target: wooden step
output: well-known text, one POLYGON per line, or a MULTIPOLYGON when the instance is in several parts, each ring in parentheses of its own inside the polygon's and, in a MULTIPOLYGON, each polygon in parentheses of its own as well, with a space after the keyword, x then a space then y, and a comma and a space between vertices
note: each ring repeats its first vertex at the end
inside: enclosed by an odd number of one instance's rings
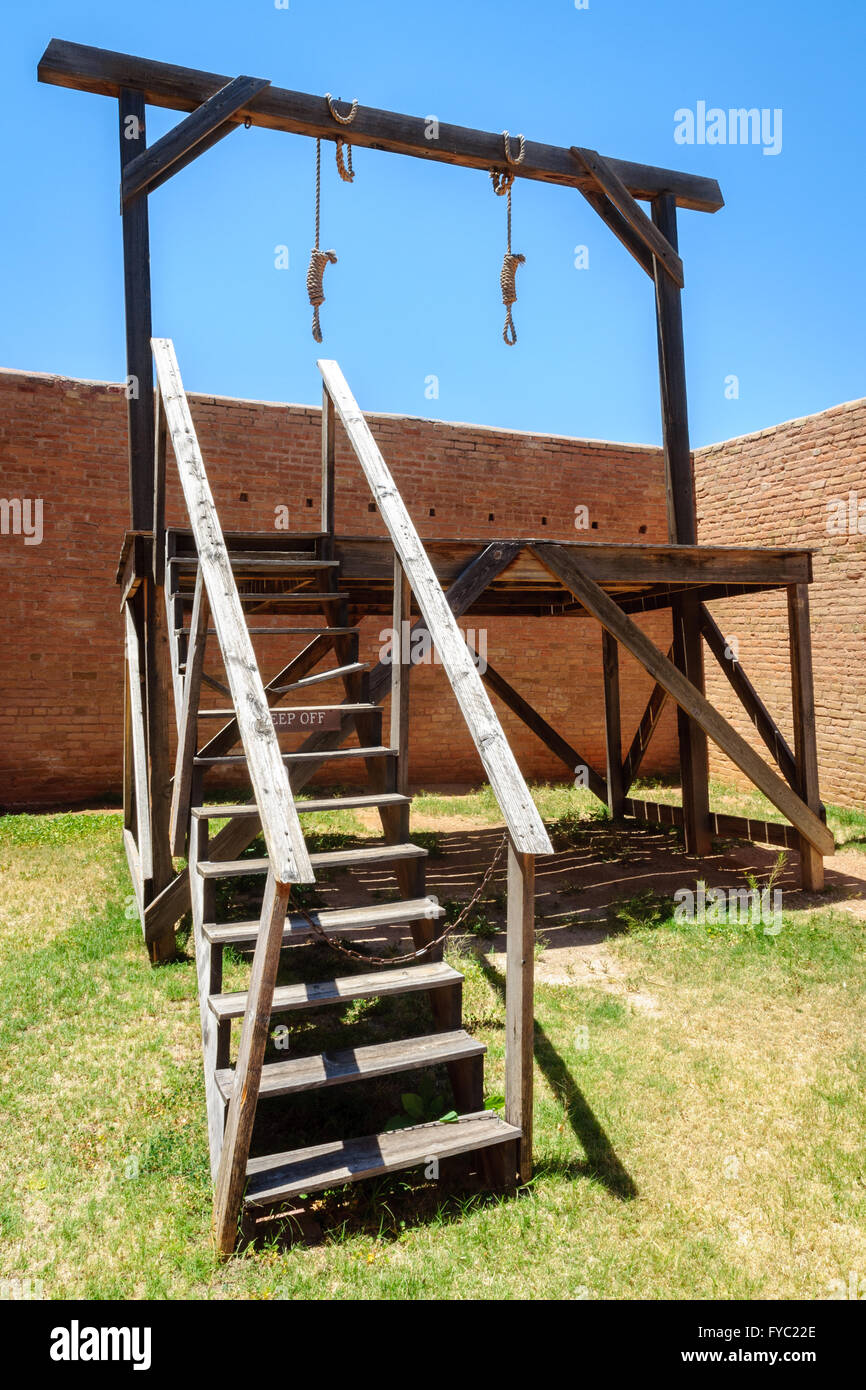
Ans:
MULTIPOLYGON (((307 570, 321 570, 339 568, 340 561, 330 559, 326 560, 300 554, 276 554, 271 552, 243 551, 229 551, 229 558, 233 569, 245 568, 270 570, 278 567, 292 573, 307 570)), ((184 571, 196 571, 199 565, 198 556, 173 556, 171 562, 184 571)))
MULTIPOLYGON (((302 752, 282 753, 282 758, 285 764, 364 758, 392 758, 397 756, 397 749, 381 746, 371 746, 302 752)), ((197 756, 194 761, 197 766, 208 766, 230 764, 244 764, 247 757, 243 754, 207 757, 197 756)))
POLYGON ((262 1207, 308 1192, 318 1191, 408 1168, 425 1165, 434 1158, 442 1160, 457 1155, 520 1139, 521 1131, 490 1110, 461 1116, 454 1122, 435 1122, 355 1139, 343 1140, 251 1159, 247 1165, 247 1185, 245 1202, 248 1207, 262 1207))
MULTIPOLYGON (((289 592, 239 592, 238 597, 241 603, 279 603, 283 604, 300 603, 311 603, 320 604, 333 603, 349 599, 350 595, 346 592, 334 591, 328 592, 297 590, 289 592)), ((184 591, 173 591, 169 596, 173 599, 179 599, 190 605, 194 598, 194 590, 184 591)))
MULTIPOLYGON (((486 1051, 486 1045, 460 1029, 347 1049, 343 1051, 289 1059, 263 1066, 259 1093, 260 1098, 303 1092, 482 1056, 486 1051)), ((229 1101, 235 1074, 232 1068, 217 1069, 214 1074, 217 1087, 224 1100, 229 1101)))
MULTIPOLYGON (((453 986, 461 983, 463 975, 442 961, 397 968, 381 968, 377 971, 327 980, 276 987, 271 1010, 272 1014, 312 1008, 359 999, 392 996, 453 986)), ((248 996, 246 990, 209 996, 209 1008, 219 1020, 241 1018, 246 1011, 248 996)))
POLYGON ((272 688, 275 693, 286 693, 330 680, 365 671, 370 669, 371 664, 366 662, 353 662, 345 665, 319 672, 288 685, 272 688))
MULTIPOLYGON (((329 869, 344 867, 366 868, 399 861, 426 857, 428 851, 421 846, 410 843, 393 845, 358 846, 336 850, 311 853, 309 857, 314 868, 329 869)), ((267 857, 219 861, 202 860, 197 863, 197 871, 204 879, 214 879, 251 874, 266 874, 271 863, 267 857)))
MULTIPOLYGON (((325 910, 310 909, 309 915, 316 924, 329 935, 339 936, 356 934, 361 931, 402 926, 421 920, 435 921, 444 915, 444 910, 434 898, 427 896, 407 900, 349 908, 325 910)), ((232 923, 204 923, 202 928, 205 938, 213 944, 239 947, 254 944, 258 937, 260 924, 256 919, 232 923)), ((287 915, 283 936, 284 945, 316 936, 305 917, 297 913, 287 915)))
MULTIPOLYGON (((337 810, 401 806, 410 804, 412 798, 399 793, 381 793, 377 794, 363 794, 329 798, 312 798, 308 800, 295 800, 295 807, 298 813, 324 813, 337 810)), ((191 815, 200 819, 259 817, 259 810, 255 803, 211 805, 191 807, 191 815)))
MULTIPOLYGON (((279 626, 247 627, 247 632, 252 635, 282 635, 329 636, 349 636, 357 634, 358 628, 349 626, 344 627, 336 626, 323 627, 301 626, 279 626)), ((175 635, 189 636, 191 628, 184 626, 174 628, 175 635)), ((209 636, 216 635, 216 629, 209 626, 208 631, 209 636)))
MULTIPOLYGON (((365 713, 382 714, 381 706, 368 702, 354 704, 350 703, 323 705, 286 706, 274 705, 270 707, 272 714, 310 713, 329 712, 337 710, 344 714, 365 713)), ((199 718, 220 718, 225 720, 235 718, 235 709, 217 708, 200 708, 197 712, 199 718)), ((302 726, 298 723, 297 730, 302 732, 302 726)), ((303 732, 310 733, 310 728, 304 728, 303 732)))
MULTIPOLYGON (((317 542, 327 539, 327 533, 312 528, 294 531, 271 528, 267 530, 228 530, 223 533, 223 539, 230 554, 245 550, 260 550, 264 553, 281 553, 293 555, 312 554, 315 558, 317 542)), ((195 543, 190 527, 172 526, 167 528, 167 535, 173 547, 173 554, 178 557, 195 554, 195 543)))

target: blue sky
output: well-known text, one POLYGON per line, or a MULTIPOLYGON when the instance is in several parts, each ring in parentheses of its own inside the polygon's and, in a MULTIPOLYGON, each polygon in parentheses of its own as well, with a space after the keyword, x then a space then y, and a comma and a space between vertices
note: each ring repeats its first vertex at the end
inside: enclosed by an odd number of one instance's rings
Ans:
MULTIPOLYGON (((370 105, 565 145, 579 143, 619 157, 718 177, 727 205, 716 215, 680 212, 680 247, 686 266, 685 320, 692 438, 699 446, 865 395, 863 225, 865 7, 860 0, 728 0, 723 4, 661 0, 565 0, 398 3, 394 0, 288 0, 183 0, 12 3, 6 2, 2 136, 0 365, 115 381, 125 375, 116 102, 36 83, 36 62, 52 36, 229 74, 250 73, 285 87, 357 98, 370 105), (759 146, 676 144, 675 111, 707 107, 782 110, 782 152, 766 156, 759 146), (739 379, 739 399, 726 399, 726 377, 739 379)), ((514 247, 528 257, 518 274, 517 347, 502 344, 499 284, 506 211, 484 174, 360 149, 353 186, 339 183, 331 147, 323 147, 323 242, 340 256, 326 274, 322 349, 311 340, 304 278, 312 239, 314 142, 256 128, 233 134, 150 198, 155 333, 173 338, 188 389, 301 403, 320 400, 316 356, 336 357, 363 408, 642 443, 660 440, 653 294, 649 281, 577 192, 519 180, 514 192, 514 247), (289 247, 289 270, 275 269, 275 247, 289 247), (575 269, 575 246, 589 247, 589 269, 575 269), (438 400, 424 394, 431 374, 439 378, 438 400)), ((151 142, 176 122, 176 113, 150 109, 147 135, 151 142)))

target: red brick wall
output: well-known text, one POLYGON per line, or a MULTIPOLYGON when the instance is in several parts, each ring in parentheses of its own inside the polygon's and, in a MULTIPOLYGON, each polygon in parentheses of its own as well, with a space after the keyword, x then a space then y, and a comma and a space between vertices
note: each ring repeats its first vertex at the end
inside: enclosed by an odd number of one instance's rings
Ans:
MULTIPOLYGON (((119 793, 121 766, 122 645, 115 568, 128 515, 124 400, 120 386, 0 370, 0 497, 43 499, 44 535, 41 545, 25 545, 23 535, 0 535, 0 806, 90 804, 119 793)), ((422 536, 575 538, 574 508, 586 504, 595 527, 580 538, 649 542, 666 540, 663 464, 658 450, 379 415, 370 422, 422 536)), ((318 523, 320 412, 310 408, 193 395, 192 409, 223 526, 227 530, 269 530, 278 505, 289 506, 291 530, 314 529, 318 523)), ((603 773, 604 758, 599 630, 589 619, 492 620, 487 624, 489 660, 603 773)), ((412 781, 418 786, 479 781, 482 769, 439 667, 419 667, 413 676, 412 781)), ((341 439, 337 458, 337 527, 344 532, 376 534, 382 528, 358 465, 341 439)), ((521 767, 530 778, 561 779, 563 765, 501 706, 499 710, 521 767)), ((651 680, 623 656, 623 739, 629 742, 649 695, 651 680)), ((676 763, 673 724, 668 712, 647 760, 646 771, 671 771, 676 763)), ((382 620, 365 623, 365 655, 375 657, 382 620)), ((645 627, 661 644, 666 641, 667 617, 650 614, 645 627)), ((170 493, 168 521, 185 524, 177 486, 170 493)))
MULTIPOLYGON (((866 399, 695 452, 695 464, 700 542, 800 546, 814 548, 814 581, 810 589, 819 761, 823 799, 849 805, 866 803, 866 399), (828 532, 829 507, 838 498, 848 503, 853 492, 861 504, 861 527, 839 534, 828 532)), ((792 735, 786 605, 784 593, 727 600, 711 606, 725 634, 738 637, 741 664, 790 742, 792 735)), ((760 752, 765 750, 712 658, 708 657, 708 695, 760 752)), ((720 778, 743 780, 730 763, 711 748, 711 771, 720 778)))

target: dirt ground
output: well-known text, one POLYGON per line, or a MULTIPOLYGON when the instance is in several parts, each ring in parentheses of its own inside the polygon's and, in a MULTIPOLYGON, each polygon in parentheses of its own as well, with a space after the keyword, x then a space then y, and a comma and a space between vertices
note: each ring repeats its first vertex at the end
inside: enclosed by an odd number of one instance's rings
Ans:
MULTIPOLYGON (((766 881, 779 851, 750 845, 718 844, 718 852, 703 861, 683 853, 681 842, 665 828, 589 822, 578 828, 571 843, 554 840, 556 855, 536 861, 536 931, 544 947, 536 960, 536 978, 540 983, 580 985, 593 983, 616 993, 628 993, 631 1006, 653 1013, 656 1003, 649 994, 630 993, 617 957, 607 947, 616 924, 611 913, 616 904, 649 892, 668 897, 702 879, 708 887, 745 888, 747 871, 766 881)), ((470 900, 503 837, 502 829, 470 816, 454 815, 439 817, 413 813, 411 830, 436 834, 436 847, 427 860, 427 891, 442 903, 470 900)), ((848 850, 826 861, 826 890, 820 894, 804 894, 797 884, 797 854, 791 853, 775 885, 782 890, 784 912, 836 905, 866 921, 866 854, 848 850)), ((505 864, 504 855, 479 904, 494 931, 486 936, 461 934, 463 943, 485 953, 497 968, 505 968, 505 864)), ((340 885, 317 884, 324 907, 338 892, 341 905, 349 905, 348 893, 358 905, 397 896, 395 879, 384 869, 344 876, 340 885)), ((410 947, 410 940, 400 928, 364 939, 373 950, 382 945, 410 947)), ((373 834, 379 827, 375 813, 360 812, 359 817, 373 834)))

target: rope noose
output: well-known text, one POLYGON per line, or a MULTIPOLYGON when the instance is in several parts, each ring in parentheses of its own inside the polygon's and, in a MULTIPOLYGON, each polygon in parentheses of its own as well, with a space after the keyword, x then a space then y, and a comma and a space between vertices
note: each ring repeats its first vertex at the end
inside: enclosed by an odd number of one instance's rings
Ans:
MULTIPOLYGON (((325 298, 323 287, 324 271, 328 264, 336 264, 338 260, 336 253, 332 250, 323 251, 320 247, 321 169, 321 139, 317 139, 316 150, 315 221, 315 242, 308 269, 306 283, 310 304, 313 309, 312 332, 315 342, 322 343, 322 337, 319 314, 319 309, 325 298)), ((342 181, 350 183, 354 180, 351 144, 338 137, 336 141, 336 160, 338 172, 342 181), (344 159, 344 144, 347 153, 344 159)), ((327 92, 326 99, 331 116, 341 125, 350 125, 357 114, 358 100, 354 99, 348 113, 343 115, 337 110, 331 94, 327 92)))
MULTIPOLYGON (((338 136, 336 143, 336 160, 338 172, 342 181, 350 183, 354 181, 354 172, 352 160, 352 145, 338 136), (344 144, 347 152, 345 160, 343 152, 344 144)), ((340 124, 346 126, 351 124, 357 114, 358 106, 358 98, 353 99, 350 111, 345 115, 341 115, 336 108, 331 94, 327 93, 326 98, 331 116, 340 124)))
MULTIPOLYGON (((500 278, 503 305, 506 309, 506 316, 502 334, 504 342, 510 346, 516 345, 517 333, 513 322, 511 306, 517 301, 516 274, 518 266, 525 263, 525 255, 512 252, 512 188, 515 174, 510 170, 494 170, 490 172, 496 195, 507 196, 507 243, 500 278)), ((503 131, 505 157, 508 164, 516 167, 522 163, 525 155, 525 140, 522 134, 518 135, 519 149, 517 157, 512 159, 510 147, 510 138, 507 131, 503 131)))
POLYGON ((324 270, 328 264, 336 264, 338 259, 334 250, 320 250, 321 160, 321 141, 317 139, 316 154, 315 225, 315 242, 308 269, 306 283, 310 304, 313 309, 312 334, 315 341, 320 344, 322 340, 322 335, 319 316, 319 309, 325 298, 323 287, 324 270))

